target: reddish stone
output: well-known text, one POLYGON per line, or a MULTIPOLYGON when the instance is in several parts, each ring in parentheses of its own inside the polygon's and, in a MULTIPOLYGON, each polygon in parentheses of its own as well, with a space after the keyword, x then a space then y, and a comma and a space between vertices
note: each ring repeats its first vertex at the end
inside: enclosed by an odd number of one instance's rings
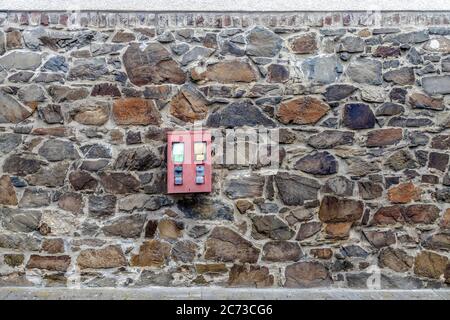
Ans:
POLYGON ((398 128, 392 128, 387 129, 383 129, 373 130, 368 132, 368 136, 366 144, 367 147, 380 147, 395 144, 402 140, 402 129, 398 128))
POLYGON ((277 118, 284 124, 290 124, 288 123, 299 124, 314 124, 320 120, 323 116, 327 114, 330 108, 327 104, 316 98, 307 96, 303 97, 296 98, 280 104, 277 114, 277 118))
POLYGON ((206 70, 197 68, 193 68, 191 71, 191 76, 194 81, 216 81, 222 83, 248 82, 252 82, 257 80, 257 75, 255 71, 248 62, 241 61, 235 60, 233 61, 224 61, 209 65, 206 68, 206 70))
POLYGON ((131 266, 150 267, 160 267, 164 265, 167 261, 170 255, 170 251, 171 247, 168 243, 162 242, 158 240, 151 240, 143 243, 139 250, 139 254, 132 256, 131 261, 131 266))
POLYGON ((209 103, 198 90, 191 86, 184 86, 176 96, 171 100, 170 105, 170 112, 173 116, 186 122, 193 122, 197 120, 202 120, 207 116, 209 103))
POLYGON ((101 269, 114 268, 119 267, 126 266, 127 262, 122 250, 119 246, 111 245, 104 248, 98 249, 90 249, 82 250, 79 255, 77 259, 77 265, 82 269, 86 269, 90 268, 95 269, 101 269))
POLYGON ((71 259, 68 255, 62 256, 47 256, 31 255, 29 260, 27 264, 27 269, 34 269, 32 268, 43 269, 53 271, 59 271, 63 272, 67 271, 71 261, 71 259))
POLYGON ((65 251, 64 247, 64 243, 63 239, 59 238, 55 239, 44 239, 42 243, 42 251, 52 254, 62 253, 65 251))
POLYGON ((291 39, 289 40, 289 44, 291 49, 294 53, 303 54, 314 53, 318 49, 316 37, 317 37, 316 33, 307 33, 291 39))
POLYGON ((91 92, 91 96, 106 96, 118 97, 122 96, 118 88, 115 84, 106 83, 102 83, 100 84, 96 84, 93 88, 91 92))
POLYGON ((408 104, 416 108, 428 109, 435 110, 443 110, 445 107, 442 98, 433 98, 425 94, 419 93, 416 92, 409 95, 407 100, 408 104))
POLYGON ((390 201, 394 203, 408 203, 408 202, 420 200, 421 196, 421 192, 422 192, 420 188, 415 186, 412 182, 408 182, 410 183, 403 183, 389 189, 388 191, 388 195, 389 201, 390 201))
POLYGON ((362 217, 364 205, 362 201, 352 200, 351 199, 339 198, 332 196, 324 196, 321 203, 319 211, 319 217, 321 221, 328 223, 347 222, 351 222, 359 220, 362 217))
POLYGON ((157 108, 153 100, 149 100, 138 98, 128 98, 115 101, 113 107, 113 113, 115 122, 120 125, 159 125, 161 121, 161 117, 157 108))
POLYGON ((373 217, 372 224, 377 225, 386 225, 398 223, 404 223, 404 218, 403 216, 405 208, 399 205, 395 205, 393 206, 383 207, 378 210, 374 215, 373 217))
POLYGON ((439 216, 440 209, 434 205, 428 204, 415 204, 407 207, 404 213, 405 220, 411 223, 419 223, 430 224, 434 222, 439 216))

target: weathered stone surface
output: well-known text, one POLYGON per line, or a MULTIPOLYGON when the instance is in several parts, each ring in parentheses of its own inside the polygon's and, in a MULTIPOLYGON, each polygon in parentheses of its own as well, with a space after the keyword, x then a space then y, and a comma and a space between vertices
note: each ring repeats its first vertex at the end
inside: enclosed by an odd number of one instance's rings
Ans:
POLYGON ((260 197, 263 195, 265 178, 262 176, 251 175, 253 176, 246 176, 230 177, 225 183, 225 193, 230 199, 247 198, 251 198, 260 197))
POLYGON ((352 103, 344 105, 343 122, 345 126, 351 129, 363 129, 374 128, 376 119, 370 107, 366 104, 358 103, 352 103))
POLYGON ((302 34, 293 38, 289 39, 289 45, 291 49, 294 53, 300 54, 304 54, 313 53, 318 49, 317 40, 317 34, 312 32, 308 33, 302 34))
POLYGON ((159 221, 157 229, 159 234, 160 238, 170 240, 176 239, 181 237, 183 232, 184 226, 183 222, 172 220, 174 219, 163 219, 159 221))
POLYGON ((333 252, 330 248, 320 248, 316 249, 312 249, 310 250, 310 254, 314 257, 320 259, 328 260, 332 258, 333 252))
POLYGON ((100 249, 87 249, 81 251, 77 258, 77 265, 82 269, 105 269, 121 267, 127 265, 126 259, 121 248, 115 245, 110 245, 100 249))
POLYGON ((255 263, 258 259, 260 250, 256 248, 248 241, 243 238, 237 233, 225 227, 215 227, 206 242, 205 251, 205 259, 219 261, 228 262, 255 263))
POLYGON ((42 60, 41 54, 33 52, 17 51, 12 51, 0 57, 0 64, 4 69, 9 70, 13 69, 20 70, 35 70, 41 63, 41 58, 42 60))
POLYGON ((170 251, 171 247, 168 243, 162 242, 158 240, 151 240, 143 243, 139 250, 139 254, 133 255, 131 259, 131 263, 133 266, 148 267, 160 267, 164 265, 167 261, 170 255, 170 251))
POLYGON ((300 170, 307 173, 315 175, 328 175, 336 173, 338 170, 338 164, 335 158, 329 152, 325 151, 326 152, 317 152, 306 156, 300 159, 295 163, 294 167, 296 170, 300 170))
POLYGON ((117 218, 110 221, 105 225, 102 228, 103 233, 107 236, 113 236, 125 238, 138 238, 143 230, 145 221, 145 215, 133 214, 135 215, 126 216, 117 218))
POLYGON ((349 131, 325 130, 320 133, 312 136, 308 139, 308 144, 317 149, 331 149, 338 146, 347 145, 352 145, 354 141, 354 133, 349 131))
POLYGON ((91 195, 88 200, 88 208, 90 215, 96 217, 109 216, 114 214, 117 200, 116 196, 110 195, 91 195))
POLYGON ((97 187, 98 183, 96 179, 88 172, 84 171, 74 171, 69 174, 69 179, 70 183, 74 189, 75 190, 77 191, 82 190, 95 190, 97 187))
POLYGON ((400 249, 396 249, 388 247, 381 250, 379 256, 379 266, 383 268, 389 268, 397 272, 406 272, 412 268, 414 262, 414 258, 408 255, 405 251, 400 249))
POLYGON ((285 287, 294 288, 302 288, 323 287, 327 287, 332 284, 332 280, 328 270, 325 266, 320 263, 316 262, 300 262, 287 266, 285 273, 286 280, 284 284, 285 287))
POLYGON ((72 116, 75 121, 81 124, 88 125, 93 125, 97 126, 105 124, 108 120, 110 111, 109 106, 105 105, 96 105, 94 106, 83 106, 76 109, 72 112, 72 116))
POLYGON ((69 267, 71 261, 70 257, 66 255, 60 256, 47 256, 31 255, 29 260, 27 264, 27 269, 34 269, 32 268, 43 269, 53 271, 57 271, 66 272, 69 267))
POLYGON ((319 222, 307 222, 301 224, 297 234, 296 239, 300 241, 311 237, 322 229, 322 224, 319 222))
POLYGON ((85 98, 89 95, 89 91, 83 87, 73 87, 57 85, 52 85, 46 89, 51 97, 52 97, 54 102, 58 103, 67 101, 71 101, 80 100, 85 98))
POLYGON ((274 127, 275 125, 274 121, 264 115, 263 112, 249 101, 246 100, 241 102, 234 102, 230 104, 224 108, 220 110, 215 112, 208 117, 207 122, 207 126, 212 127, 234 127, 247 126, 257 126, 274 127))
POLYGON ((397 186, 393 187, 388 190, 388 197, 391 202, 396 203, 407 203, 412 201, 416 201, 420 199, 422 191, 419 187, 417 187, 411 182, 407 183, 404 183, 397 186))
POLYGON ((138 98, 128 98, 114 101, 113 110, 114 121, 119 125, 159 125, 161 121, 161 117, 157 108, 153 100, 149 100, 138 98))
POLYGON ((43 167, 36 172, 25 177, 26 180, 30 185, 52 187, 58 187, 63 186, 66 178, 67 172, 69 168, 69 162, 65 161, 61 161, 63 162, 54 163, 47 166, 43 167))
POLYGON ((265 267, 250 265, 239 265, 235 264, 231 269, 229 274, 229 278, 227 284, 231 287, 257 287, 255 288, 271 287, 274 283, 274 277, 269 272, 269 268, 265 267))
POLYGON ((186 122, 193 122, 197 120, 203 120, 207 115, 209 102, 194 86, 190 85, 184 85, 181 89, 179 93, 171 100, 170 105, 170 112, 173 116, 186 122))
POLYGON ((405 111, 404 107, 402 105, 394 103, 386 102, 376 109, 376 115, 379 116, 389 116, 401 114, 405 111))
POLYGON ((320 187, 319 183, 315 180, 296 175, 292 175, 288 173, 283 172, 279 172, 275 177, 275 181, 279 192, 279 195, 284 204, 289 205, 303 205, 305 201, 310 200, 316 200, 317 198, 318 191, 320 187))
POLYGON ((254 216, 252 219, 253 224, 252 227, 252 237, 256 239, 260 239, 269 238, 275 240, 288 240, 292 238, 294 234, 294 231, 290 229, 288 225, 280 219, 273 215, 267 215, 263 216, 254 216))
POLYGON ((25 233, 36 231, 39 227, 40 222, 42 214, 40 211, 29 210, 17 209, 10 209, 3 206, 0 210, 1 215, 0 217, 1 225, 7 230, 14 232, 27 232, 25 233))
POLYGON ((442 94, 450 94, 450 76, 444 75, 446 76, 437 76, 423 77, 422 80, 422 86, 426 93, 431 95, 442 94))
POLYGON ((335 82, 339 77, 339 75, 342 71, 342 66, 335 55, 327 55, 325 56, 320 56, 309 58, 303 61, 301 68, 307 79, 315 83, 325 84, 329 84, 335 82))
POLYGON ((129 170, 144 171, 161 166, 161 157, 152 149, 148 147, 138 147, 140 148, 127 149, 120 152, 114 165, 114 168, 120 170, 129 170))
POLYGON ((422 251, 416 256, 415 260, 414 269, 414 273, 420 276, 437 279, 443 275, 448 262, 448 258, 446 257, 430 251, 422 251))
POLYGON ((68 74, 68 80, 97 80, 102 78, 102 76, 107 75, 108 71, 105 58, 99 58, 82 59, 78 59, 73 62, 68 74))
POLYGON ((433 98, 421 93, 416 92, 409 95, 407 100, 409 104, 415 108, 425 109, 438 110, 443 110, 444 108, 443 100, 441 99, 433 98))
POLYGON ((330 223, 325 226, 325 230, 326 237, 327 239, 338 240, 344 240, 349 238, 350 229, 351 229, 353 222, 341 222, 337 223, 330 223))
POLYGON ((428 167, 430 168, 434 168, 443 172, 447 169, 448 165, 449 158, 450 156, 447 154, 434 152, 430 152, 429 156, 429 160, 428 167))
POLYGON ((0 123, 18 123, 24 120, 32 115, 33 111, 19 103, 14 97, 1 91, 0 92, 0 123))
POLYGON ((348 84, 334 84, 327 87, 325 92, 324 95, 326 100, 329 101, 337 101, 342 100, 352 95, 358 88, 352 85, 348 84))
POLYGON ((4 155, 16 149, 22 142, 22 136, 18 134, 12 133, 2 133, 4 134, 0 134, 0 154, 4 155))
POLYGON ((183 57, 181 63, 183 66, 187 65, 192 62, 196 61, 201 60, 210 56, 211 56, 214 51, 214 50, 208 48, 197 46, 195 47, 194 47, 183 55, 183 57))
POLYGON ((396 243, 396 240, 395 235, 391 230, 385 231, 371 231, 367 230, 362 232, 365 237, 369 242, 371 244, 376 248, 380 248, 384 247, 389 246, 396 243))
POLYGON ((422 246, 428 249, 435 250, 439 250, 450 251, 450 234, 447 230, 447 232, 445 232, 434 234, 425 240, 422 244, 422 246))
POLYGON ((192 262, 195 258, 198 248, 198 247, 194 242, 187 240, 183 240, 175 243, 172 248, 171 255, 171 256, 173 260, 181 262, 186 263, 192 262))
POLYGON ((256 72, 253 68, 249 63, 245 61, 235 60, 228 60, 220 62, 214 64, 210 64, 205 68, 196 67, 191 70, 191 76, 194 81, 215 81, 221 83, 228 83, 243 82, 247 83, 257 81, 257 76, 256 72))
POLYGON ((282 103, 279 107, 277 113, 277 117, 282 124, 287 124, 291 123, 296 124, 314 124, 320 120, 330 109, 330 108, 327 104, 316 98, 312 97, 299 97, 282 103))
POLYGON ((0 177, 0 204, 3 205, 9 205, 13 206, 18 204, 16 193, 12 184, 11 181, 10 177, 6 175, 4 175, 0 177))
POLYGON ((72 192, 68 192, 63 194, 59 197, 58 203, 58 207, 64 210, 69 211, 75 214, 79 214, 83 212, 82 211, 84 204, 83 199, 81 194, 72 192))
POLYGON ((96 84, 93 88, 91 92, 91 96, 104 96, 118 97, 122 96, 118 88, 115 84, 107 83, 99 83, 101 84, 96 84))
POLYGON ((427 50, 426 51, 443 53, 445 54, 449 54, 450 52, 450 40, 443 36, 439 36, 441 37, 431 39, 423 45, 423 49, 427 50))
POLYGON ((382 84, 382 66, 381 62, 376 60, 365 58, 358 58, 350 63, 347 69, 347 74, 351 80, 357 83, 369 84, 374 85, 378 85, 382 84))
POLYGON ((41 241, 38 237, 32 235, 16 233, 10 234, 2 233, 4 234, 0 234, 0 248, 4 248, 9 249, 25 251, 37 251, 40 249, 41 241))
POLYGON ((39 151, 39 155, 40 155, 49 161, 74 160, 79 158, 79 155, 73 143, 69 141, 62 140, 56 139, 52 139, 44 142, 39 151))
POLYGON ((398 143, 402 140, 402 129, 385 129, 373 130, 368 133, 366 144, 367 147, 381 147, 390 145, 398 143))
POLYGON ((319 217, 321 221, 334 223, 341 222, 346 222, 357 221, 362 217, 364 206, 363 202, 360 201, 342 198, 338 198, 333 196, 324 196, 321 203, 319 213, 319 217))
POLYGON ((136 85, 140 86, 153 83, 153 84, 170 83, 181 84, 185 82, 186 76, 183 71, 176 62, 170 57, 170 53, 159 43, 149 43, 143 51, 137 43, 132 43, 125 52, 123 56, 124 65, 131 82, 136 85))
POLYGON ((419 223, 430 224, 434 222, 439 216, 439 212, 440 212, 439 208, 433 205, 429 204, 415 204, 407 207, 403 214, 406 221, 410 223, 419 223))
POLYGON ((401 55, 401 52, 399 47, 383 46, 378 46, 373 53, 373 56, 376 57, 386 58, 389 57, 397 57, 401 55))
POLYGON ((256 26, 250 30, 246 36, 247 44, 246 53, 251 56, 272 57, 277 55, 281 48, 283 41, 280 37, 273 32, 267 29, 262 27, 256 26))
POLYGON ((445 150, 450 149, 450 135, 437 135, 432 138, 431 148, 438 149, 445 150))
POLYGON ((275 262, 297 261, 304 255, 300 247, 296 242, 282 241, 269 241, 264 245, 263 250, 263 255, 262 259, 266 261, 275 262))
POLYGON ((412 169, 417 167, 417 162, 415 161, 413 156, 409 151, 405 150, 399 150, 387 158, 384 165, 392 170, 396 171, 400 171, 409 168, 407 169, 412 169))
POLYGON ((228 220, 233 221, 233 207, 219 199, 216 199, 208 197, 185 197, 187 198, 180 199, 177 203, 178 209, 182 211, 187 218, 194 219, 214 220, 219 219, 228 220))
POLYGON ((289 80, 289 74, 290 76, 289 70, 288 68, 280 64, 271 64, 268 68, 268 77, 267 75, 268 82, 275 83, 283 83, 289 80))
POLYGON ((324 193, 328 193, 333 194, 339 196, 352 196, 353 193, 354 183, 346 178, 342 176, 339 176, 328 179, 322 189, 323 194, 324 193))
POLYGON ((105 173, 107 172, 99 174, 101 183, 105 190, 110 193, 117 194, 127 194, 132 193, 137 191, 140 185, 139 181, 132 175, 128 173, 117 172, 113 172, 105 173))
POLYGON ((395 205, 391 206, 383 207, 377 210, 373 217, 372 223, 376 225, 387 225, 399 223, 403 223, 405 221, 404 218, 404 214, 405 208, 402 206, 398 205, 395 205))
POLYGON ((358 184, 359 193, 363 200, 370 200, 379 198, 382 196, 383 190, 382 186, 380 184, 369 181, 359 181, 358 184))
POLYGON ((363 39, 359 37, 353 36, 345 36, 339 40, 339 43, 337 48, 337 52, 345 52, 352 53, 363 52, 365 47, 365 43, 363 39))
POLYGON ((34 187, 30 188, 26 188, 18 205, 21 208, 33 208, 44 207, 50 205, 51 201, 51 192, 47 190, 34 187))
POLYGON ((386 72, 383 76, 385 81, 392 82, 399 85, 403 85, 414 84, 415 80, 415 78, 414 69, 409 67, 405 67, 403 68, 386 72))

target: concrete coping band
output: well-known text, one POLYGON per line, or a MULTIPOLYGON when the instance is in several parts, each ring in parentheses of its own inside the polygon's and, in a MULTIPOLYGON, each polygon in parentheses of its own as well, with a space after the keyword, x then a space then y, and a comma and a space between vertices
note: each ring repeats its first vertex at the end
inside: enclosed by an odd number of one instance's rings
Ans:
POLYGON ((168 1, 164 0, 105 0, 101 1, 83 0, 14 0, 10 1, 0 1, 0 11, 50 11, 73 10, 118 11, 175 12, 191 11, 202 12, 219 12, 223 11, 234 12, 279 12, 302 11, 443 11, 450 10, 450 0, 369 0, 365 1, 353 0, 326 1, 326 5, 322 1, 312 0, 268 0, 264 1, 258 0, 197 0, 193 1, 177 0, 168 1))

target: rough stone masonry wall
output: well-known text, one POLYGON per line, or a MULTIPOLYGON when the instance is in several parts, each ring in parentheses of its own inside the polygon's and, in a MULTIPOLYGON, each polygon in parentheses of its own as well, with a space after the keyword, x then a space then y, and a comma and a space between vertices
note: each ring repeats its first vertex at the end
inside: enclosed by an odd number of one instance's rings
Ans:
POLYGON ((0 13, 0 286, 146 287, 151 286, 338 287, 364 288, 376 265, 380 268, 382 288, 440 288, 450 283, 449 251, 450 247, 450 13, 291 13, 287 14, 153 13, 21 13, 0 13), (263 162, 253 166, 215 165, 213 194, 197 196, 169 196, 165 194, 165 131, 190 127, 195 120, 210 128, 263 127, 280 128, 280 171, 269 176, 263 162))

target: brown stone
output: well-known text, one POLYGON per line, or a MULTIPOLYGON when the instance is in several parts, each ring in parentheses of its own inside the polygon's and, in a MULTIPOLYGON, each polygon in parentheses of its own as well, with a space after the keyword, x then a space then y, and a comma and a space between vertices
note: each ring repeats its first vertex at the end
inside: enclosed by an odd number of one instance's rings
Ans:
POLYGON ((395 144, 402 140, 402 129, 398 128, 391 128, 387 129, 383 129, 373 130, 368 132, 368 136, 366 144, 367 147, 380 147, 395 144))
POLYGON ((416 223, 431 224, 439 218, 440 209, 434 205, 428 204, 415 204, 407 207, 404 213, 405 220, 410 223, 416 223))
POLYGON ((394 203, 408 203, 408 202, 420 200, 421 196, 421 192, 422 192, 420 188, 415 186, 412 182, 407 182, 409 183, 403 183, 389 189, 388 191, 388 195, 389 201, 393 202, 394 203))
POLYGON ((441 227, 446 229, 450 229, 450 208, 448 208, 445 212, 441 220, 440 225, 441 227))
POLYGON ((293 38, 289 40, 289 45, 291 49, 294 53, 303 54, 314 53, 318 49, 316 37, 317 37, 316 33, 307 33, 293 38))
POLYGON ((401 55, 401 52, 399 47, 381 46, 380 46, 376 48, 377 49, 373 52, 373 56, 376 57, 386 58, 387 57, 397 57, 401 55))
POLYGON ((134 176, 128 173, 116 172, 111 172, 105 173, 100 174, 101 183, 104 188, 108 193, 119 194, 124 194, 135 193, 138 189, 141 183, 134 176))
POLYGON ((84 106, 77 109, 72 113, 72 116, 75 121, 81 124, 88 125, 92 125, 99 126, 104 124, 108 121, 109 117, 110 109, 106 106, 99 105, 97 106, 84 106))
POLYGON ((79 214, 83 212, 82 211, 84 205, 82 195, 77 193, 69 192, 61 195, 58 201, 58 207, 64 210, 69 211, 75 214, 79 214))
POLYGON ((435 149, 448 150, 450 149, 450 135, 436 135, 432 138, 432 142, 431 147, 435 149))
POLYGON ((433 98, 425 94, 416 92, 409 95, 407 100, 408 104, 414 107, 414 108, 418 108, 436 110, 443 110, 445 107, 442 98, 433 98))
POLYGON ((213 273, 223 273, 229 271, 224 263, 213 263, 211 264, 195 264, 196 271, 198 274, 213 273))
POLYGON ((115 122, 119 125, 159 125, 161 121, 161 117, 159 112, 153 100, 149 100, 138 98, 126 98, 126 99, 115 100, 113 107, 113 114, 115 122))
POLYGON ((332 284, 332 280, 328 270, 325 266, 320 263, 316 262, 300 262, 287 266, 285 273, 286 280, 284 284, 285 287, 296 288, 328 287, 332 284))
POLYGON ((394 206, 389 206, 380 208, 374 215, 373 217, 372 224, 377 225, 387 225, 399 223, 404 223, 404 218, 403 216, 405 208, 399 205, 392 205, 394 206))
POLYGON ((296 124, 314 124, 320 120, 330 109, 329 105, 316 98, 307 96, 303 97, 295 98, 286 102, 281 103, 277 112, 277 117, 282 124, 287 124, 291 123, 296 124))
POLYGON ((332 249, 328 248, 318 248, 316 249, 312 249, 310 250, 310 254, 314 257, 320 259, 328 260, 332 258, 333 253, 332 249))
POLYGON ((252 210, 254 209, 254 205, 251 201, 243 199, 240 199, 235 202, 237 208, 241 214, 245 214, 248 210, 252 210))
POLYGON ((422 246, 428 249, 435 250, 439 250, 450 251, 450 234, 447 230, 447 232, 443 232, 434 234, 427 239, 422 243, 422 246))
POLYGON ((181 84, 185 82, 186 78, 185 74, 176 61, 172 59, 170 53, 159 43, 154 42, 147 45, 147 47, 142 51, 139 43, 133 43, 128 47, 123 56, 123 62, 129 78, 132 83, 139 86, 150 84, 170 83, 181 84))
POLYGON ((343 222, 339 223, 332 223, 326 224, 325 228, 326 238, 330 239, 339 240, 347 239, 349 237, 349 233, 353 223, 351 222, 343 222))
POLYGON ((394 233, 390 230, 386 231, 371 231, 365 230, 367 231, 363 231, 363 233, 367 240, 376 248, 380 248, 395 244, 396 240, 394 233))
POLYGON ((117 85, 109 83, 99 83, 101 84, 96 84, 93 88, 91 92, 91 96, 104 96, 119 97, 122 95, 121 94, 117 86, 117 85))
POLYGON ((301 258, 303 254, 301 249, 298 243, 294 242, 284 241, 269 241, 264 245, 263 250, 263 261, 278 262, 293 261, 297 261, 301 258))
POLYGON ((252 243, 246 240, 237 233, 225 227, 215 227, 206 242, 205 249, 205 259, 227 262, 255 263, 258 259, 260 250, 254 247, 252 243))
POLYGON ((17 205, 18 203, 17 197, 9 176, 5 175, 4 175, 0 177, 0 204, 3 205, 17 205))
POLYGON ((193 122, 197 120, 202 120, 207 116, 209 103, 203 95, 191 85, 186 85, 181 88, 179 93, 171 100, 170 105, 170 112, 173 116, 186 122, 193 122))
POLYGON ((268 74, 267 76, 268 82, 275 83, 283 83, 289 80, 289 70, 286 66, 278 64, 271 64, 268 68, 268 74))
POLYGON ((20 31, 18 30, 14 30, 6 33, 6 47, 11 50, 12 49, 18 49, 23 47, 22 42, 22 35, 20 31))
POLYGON ((5 254, 3 257, 3 259, 4 263, 11 267, 17 267, 23 264, 24 260, 24 255, 22 254, 5 254))
POLYGON ((156 240, 150 240, 144 242, 140 247, 139 254, 132 256, 131 261, 131 266, 148 267, 161 267, 165 264, 170 255, 171 246, 167 243, 156 240))
POLYGON ((68 255, 62 256, 47 256, 31 255, 29 260, 27 264, 27 269, 34 269, 32 268, 43 269, 53 271, 59 271, 63 272, 67 271, 71 261, 71 259, 68 255))
POLYGON ((73 188, 78 191, 79 190, 95 190, 98 184, 97 180, 88 172, 87 171, 83 171, 77 170, 78 171, 74 171, 69 174, 69 180, 73 188))
POLYGON ((234 264, 230 271, 228 282, 228 286, 233 287, 254 287, 259 288, 272 286, 274 283, 274 277, 269 272, 268 268, 263 266, 247 265, 240 265, 234 264))
POLYGON ((184 228, 184 226, 182 222, 178 222, 174 220, 170 219, 163 219, 159 221, 158 225, 158 229, 160 238, 165 239, 176 239, 182 236, 182 231, 184 228))
POLYGON ((446 266, 448 262, 448 258, 446 257, 430 251, 422 251, 415 257, 414 273, 420 276, 430 278, 439 279, 444 273, 446 269, 446 266))
POLYGON ((90 249, 82 250, 77 258, 77 262, 78 266, 82 269, 103 269, 121 267, 127 265, 126 259, 121 248, 116 245, 110 245, 106 247, 99 249, 90 249))
POLYGON ((307 222, 301 224, 299 230, 295 239, 300 241, 308 238, 312 236, 320 231, 322 227, 322 223, 318 222, 307 222))
POLYGON ((381 250, 379 257, 379 266, 383 268, 386 267, 391 269, 397 272, 407 272, 413 266, 414 258, 408 255, 405 251, 400 249, 396 249, 388 247, 381 250))
POLYGON ((112 42, 117 43, 130 42, 135 40, 135 36, 134 34, 130 32, 118 31, 114 36, 111 41, 112 42))
POLYGON ((222 83, 226 83, 245 82, 249 83, 257 80, 257 75, 255 71, 248 62, 236 60, 230 60, 208 65, 205 69, 193 68, 191 71, 191 76, 194 81, 216 81, 222 83))
POLYGON ((57 238, 53 239, 44 239, 42 243, 42 251, 52 254, 62 253, 65 251, 64 246, 64 240, 60 238, 57 238))
POLYGON ((389 71, 385 73, 384 73, 383 77, 385 81, 400 85, 413 85, 415 81, 415 76, 414 69, 411 67, 402 67, 402 68, 389 71))
POLYGON ((339 198, 332 196, 323 196, 319 211, 319 216, 320 220, 327 223, 346 222, 351 222, 359 220, 362 217, 364 205, 362 201, 353 200, 344 198, 339 198))

